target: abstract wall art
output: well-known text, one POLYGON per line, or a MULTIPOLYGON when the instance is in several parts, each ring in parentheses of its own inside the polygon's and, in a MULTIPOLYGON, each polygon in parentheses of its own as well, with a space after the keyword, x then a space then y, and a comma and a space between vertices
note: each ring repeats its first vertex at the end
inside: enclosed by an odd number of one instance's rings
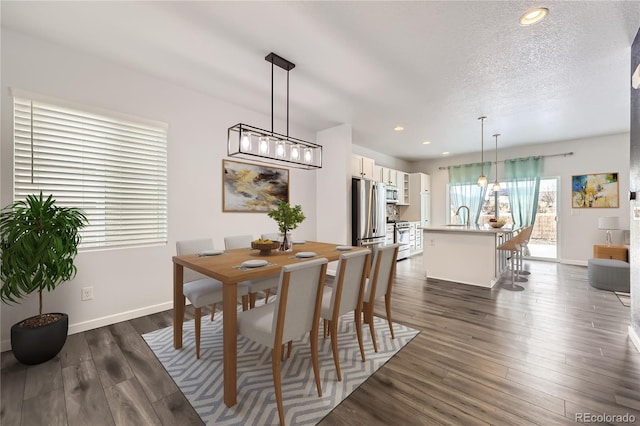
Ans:
POLYGON ((572 176, 572 208, 619 208, 619 190, 618 173, 600 173, 598 174, 576 175, 572 176))
POLYGON ((267 212, 276 207, 278 201, 289 202, 289 170, 267 166, 227 160, 223 160, 223 212, 267 212))

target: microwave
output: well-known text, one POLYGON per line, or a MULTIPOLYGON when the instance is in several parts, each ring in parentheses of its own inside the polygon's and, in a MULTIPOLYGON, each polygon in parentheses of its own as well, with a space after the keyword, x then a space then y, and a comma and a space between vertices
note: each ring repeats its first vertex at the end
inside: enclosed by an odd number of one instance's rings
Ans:
POLYGON ((398 202, 398 188, 394 186, 387 186, 386 189, 386 203, 392 203, 397 204, 398 202))

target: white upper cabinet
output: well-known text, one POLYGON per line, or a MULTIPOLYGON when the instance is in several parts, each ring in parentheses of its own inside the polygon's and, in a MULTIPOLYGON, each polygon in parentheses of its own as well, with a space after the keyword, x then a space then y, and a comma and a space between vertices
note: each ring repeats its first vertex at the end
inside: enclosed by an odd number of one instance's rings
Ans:
POLYGON ((421 226, 430 226, 431 195, 430 180, 430 176, 423 173, 411 173, 409 176, 410 185, 408 189, 408 196, 407 207, 401 215, 401 219, 411 221, 419 221, 421 226))
POLYGON ((398 181, 397 177, 398 173, 396 170, 384 167, 382 167, 381 170, 382 182, 390 186, 398 186, 398 181))
POLYGON ((396 174, 397 178, 398 196, 398 205, 410 205, 410 177, 409 173, 402 172, 397 170, 396 174))
POLYGON ((367 179, 375 179, 374 170, 375 164, 373 159, 358 155, 352 153, 352 159, 351 163, 352 175, 353 176, 359 177, 367 179))

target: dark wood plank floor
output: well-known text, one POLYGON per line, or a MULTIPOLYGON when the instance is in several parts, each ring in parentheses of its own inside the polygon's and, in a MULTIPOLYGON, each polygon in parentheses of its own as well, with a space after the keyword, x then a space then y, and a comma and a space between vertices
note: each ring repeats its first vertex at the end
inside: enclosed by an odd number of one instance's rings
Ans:
MULTIPOLYGON (((424 279, 421 257, 399 262, 393 297, 393 320, 421 330, 418 336, 322 421, 320 425, 433 424, 470 425, 552 425, 575 424, 576 415, 627 415, 635 417, 635 424, 640 424, 640 355, 628 338, 629 311, 612 292, 595 290, 587 284, 585 267, 539 262, 525 263, 532 273, 522 292, 509 291, 499 285, 492 289, 484 289, 453 283, 424 279)), ((0 424, 5 425, 181 425, 202 424, 199 418, 142 339, 140 334, 172 325, 172 312, 168 311, 70 336, 56 359, 37 366, 25 367, 16 362, 10 352, 2 353, 1 411, 0 424)), ((375 310, 383 317, 384 309, 381 303, 375 310)), ((187 315, 190 319, 194 312, 187 308, 187 315)), ((600 423, 617 423, 611 418, 600 423)))

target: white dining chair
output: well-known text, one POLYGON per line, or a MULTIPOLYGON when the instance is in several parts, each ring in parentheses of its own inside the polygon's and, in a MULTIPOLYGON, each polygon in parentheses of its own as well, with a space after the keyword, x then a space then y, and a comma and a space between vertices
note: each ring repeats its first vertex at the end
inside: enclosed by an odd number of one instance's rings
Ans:
MULTIPOLYGON (((267 303, 270 295, 270 289, 277 286, 278 282, 278 275, 242 282, 241 284, 249 286, 249 302, 250 308, 254 309, 258 290, 265 292, 265 303, 267 303)), ((239 235, 235 236, 229 236, 224 238, 225 248, 226 249, 250 248, 254 237, 251 235, 239 235)))
POLYGON ((330 334, 331 338, 332 350, 338 381, 342 381, 338 349, 338 321, 341 316, 349 312, 354 312, 355 326, 362 362, 365 362, 361 325, 362 307, 366 280, 369 269, 371 252, 367 249, 353 252, 341 254, 338 264, 336 277, 332 287, 324 287, 321 312, 321 316, 324 320, 324 335, 330 334))
POLYGON ((288 343, 290 349, 292 340, 302 338, 310 332, 309 336, 312 362, 318 396, 322 397, 322 391, 319 372, 318 343, 319 322, 324 282, 326 271, 327 259, 321 258, 309 261, 283 266, 278 283, 278 294, 276 302, 260 306, 254 309, 238 313, 237 322, 238 333, 253 341, 271 349, 272 371, 280 424, 285 424, 281 384, 281 366, 284 343, 288 343))
POLYGON ((275 242, 280 241, 281 236, 280 235, 279 233, 264 233, 266 234, 261 234, 261 238, 271 240, 275 242))
MULTIPOLYGON (((193 305, 195 312, 195 332, 196 354, 198 360, 200 357, 200 345, 202 308, 206 306, 211 306, 211 321, 213 321, 217 303, 223 302, 223 285, 220 281, 210 278, 190 269, 185 268, 183 274, 183 294, 189 302, 193 305)), ((176 241, 176 245, 177 255, 197 254, 214 248, 212 239, 197 239, 195 240, 176 241)), ((249 286, 238 283, 238 296, 246 298, 249 292, 249 286)), ((246 304, 243 301, 243 309, 246 304)))
POLYGON ((393 284, 399 244, 392 244, 383 246, 376 248, 372 264, 372 270, 370 276, 367 280, 363 302, 363 310, 365 321, 369 325, 374 351, 378 353, 373 321, 374 303, 376 298, 384 296, 387 319, 392 339, 395 339, 393 328, 391 313, 391 302, 392 284, 393 284))

